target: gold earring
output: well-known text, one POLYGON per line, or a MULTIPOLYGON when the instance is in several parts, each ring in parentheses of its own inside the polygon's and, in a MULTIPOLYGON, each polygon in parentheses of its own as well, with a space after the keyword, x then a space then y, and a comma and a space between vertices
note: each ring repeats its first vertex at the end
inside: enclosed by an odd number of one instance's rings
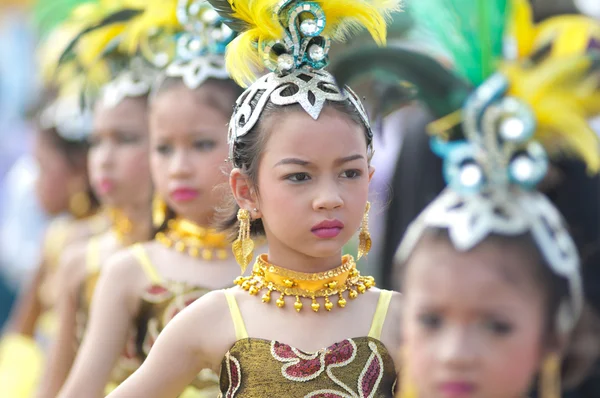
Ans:
POLYGON ((239 231, 238 238, 233 242, 232 247, 233 252, 236 259, 241 268, 243 274, 254 256, 254 243, 250 236, 250 228, 251 220, 249 211, 245 209, 240 209, 237 216, 239 223, 239 231))
POLYGON ((358 257, 357 260, 360 260, 362 257, 367 255, 371 249, 372 243, 371 237, 368 228, 369 214, 370 206, 370 202, 367 202, 365 212, 363 218, 359 235, 358 257))
POLYGON ((540 385, 539 384, 540 397, 545 398, 561 398, 560 367, 561 362, 560 357, 557 353, 551 353, 544 360, 539 381, 540 385))
POLYGON ((69 209, 72 214, 77 218, 82 218, 88 215, 91 209, 91 201, 88 193, 84 191, 79 191, 70 196, 69 201, 69 209))
POLYGON ((153 226, 157 228, 162 226, 165 221, 167 213, 168 208, 166 203, 159 195, 155 194, 152 205, 152 218, 153 226))
POLYGON ((417 398, 418 396, 415 385, 410 381, 408 374, 408 363, 407 359, 406 350, 404 350, 402 354, 402 372, 400 376, 400 390, 398 394, 397 393, 397 398, 417 398))

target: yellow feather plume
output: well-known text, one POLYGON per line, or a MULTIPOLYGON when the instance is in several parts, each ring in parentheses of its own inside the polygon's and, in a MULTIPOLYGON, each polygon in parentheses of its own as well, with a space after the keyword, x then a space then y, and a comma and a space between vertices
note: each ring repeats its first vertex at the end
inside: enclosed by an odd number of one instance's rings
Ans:
POLYGON ((176 15, 178 0, 147 0, 143 7, 144 11, 141 15, 128 22, 126 29, 123 35, 120 47, 123 52, 131 55, 135 54, 148 38, 151 32, 158 30, 165 30, 169 32, 174 32, 181 29, 181 26, 176 15))
POLYGON ((598 76, 587 73, 591 65, 591 58, 583 56, 570 56, 572 57, 550 58, 533 67, 512 63, 504 64, 500 69, 510 80, 509 94, 521 99, 530 105, 536 117, 538 125, 535 138, 545 146, 551 155, 559 151, 568 151, 580 157, 587 165, 589 173, 597 173, 600 169, 600 141, 597 135, 589 126, 588 121, 591 117, 600 114, 600 93, 597 89, 599 81, 598 76))
MULTIPOLYGON (((261 44, 267 41, 284 38, 284 30, 274 12, 280 0, 228 0, 234 11, 233 18, 245 22, 248 26, 228 47, 226 55, 226 66, 233 79, 243 86, 248 86, 256 80, 259 71, 264 69, 262 48, 261 44)), ((362 29, 367 29, 378 45, 385 45, 387 32, 387 19, 393 11, 399 10, 400 0, 312 0, 320 5, 326 16, 326 27, 321 35, 334 40, 343 40, 350 34, 362 29)))
POLYGON ((507 28, 508 30, 508 37, 511 38, 516 46, 516 55, 519 59, 530 54, 532 50, 536 31, 533 18, 533 11, 531 6, 529 0, 512 0, 511 5, 511 13, 507 28))
POLYGON ((592 39, 600 40, 600 24, 595 20, 586 16, 576 15, 565 15, 551 18, 537 25, 535 41, 535 48, 539 48, 549 42, 552 42, 552 56, 557 57, 568 56, 576 54, 585 54, 592 39))

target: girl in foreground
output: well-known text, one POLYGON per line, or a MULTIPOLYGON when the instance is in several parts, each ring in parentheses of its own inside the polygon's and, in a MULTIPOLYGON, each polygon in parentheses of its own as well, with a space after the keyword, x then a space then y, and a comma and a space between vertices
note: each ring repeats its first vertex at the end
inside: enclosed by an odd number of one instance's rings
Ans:
MULTIPOLYGON (((444 170, 448 188, 426 208, 408 230, 397 254, 405 302, 402 327, 404 350, 400 397, 441 398, 451 397, 518 398, 527 396, 538 377, 540 398, 560 397, 561 359, 568 350, 569 339, 581 313, 584 301, 579 267, 580 258, 560 214, 547 198, 535 190, 547 177, 549 163, 542 142, 550 151, 557 148, 577 153, 586 160, 591 172, 597 172, 600 165, 597 139, 585 119, 600 112, 592 76, 598 72, 597 55, 580 53, 567 56, 550 56, 550 47, 542 46, 520 61, 500 63, 498 69, 485 69, 501 57, 503 29, 492 29, 490 2, 482 1, 463 11, 465 19, 490 30, 484 36, 493 47, 472 48, 466 59, 485 61, 478 68, 460 68, 466 64, 458 62, 456 71, 450 72, 430 57, 408 50, 367 50, 340 60, 340 65, 351 65, 361 59, 356 72, 383 67, 419 88, 421 98, 441 119, 429 126, 434 131, 447 133, 452 142, 433 139, 433 149, 445 158, 444 170)), ((347 81, 354 72, 339 69, 340 82, 347 81)), ((440 22, 428 14, 431 23, 440 22)), ((566 366, 565 377, 573 371, 566 366)))
MULTIPOLYGON (((88 329, 71 374, 61 393, 60 397, 100 397, 108 383, 114 388, 134 371, 136 366, 117 376, 113 370, 123 350, 133 339, 135 366, 143 362, 161 331, 176 314, 200 297, 213 290, 229 287, 239 272, 226 235, 213 229, 215 208, 222 198, 222 192, 214 188, 227 182, 227 176, 222 172, 228 154, 227 127, 236 98, 242 91, 224 69, 223 48, 235 36, 209 4, 194 2, 166 3, 162 0, 145 11, 152 17, 157 9, 166 14, 177 14, 181 19, 179 47, 175 60, 165 68, 153 92, 150 109, 151 168, 155 191, 154 222, 161 229, 153 241, 135 245, 111 258, 104 269, 96 291, 88 329), (200 40, 205 46, 191 52, 187 42, 200 40)), ((216 397, 218 393, 218 378, 214 372, 204 371, 191 380, 184 397, 216 397)))
POLYGON ((369 2, 325 1, 306 3, 298 1, 256 3, 245 1, 235 2, 235 10, 226 2, 214 2, 231 27, 243 30, 227 51, 231 75, 242 81, 253 78, 251 67, 239 62, 249 59, 256 61, 264 60, 272 72, 254 82, 238 100, 230 125, 230 160, 234 167, 229 177, 234 200, 225 210, 225 225, 232 230, 239 226, 238 239, 233 243, 234 254, 244 268, 250 262, 253 246, 252 237, 265 234, 269 252, 258 257, 251 276, 237 279, 238 287, 209 293, 182 312, 163 331, 142 367, 109 396, 114 397, 177 397, 201 369, 208 368, 220 373, 220 391, 223 396, 267 397, 283 391, 289 396, 316 396, 327 393, 342 396, 392 397, 396 374, 393 353, 399 349, 397 330, 400 298, 391 292, 376 289, 372 278, 359 275, 352 256, 341 256, 342 246, 360 229, 362 255, 367 253, 370 245, 366 221, 369 180, 374 171, 369 164, 372 135, 363 107, 351 91, 338 88, 328 73, 322 70, 326 63, 329 39, 348 27, 348 21, 358 21, 368 28, 380 44, 386 39, 384 14, 391 9, 379 9, 369 2), (275 32, 285 32, 286 42, 272 46, 275 32), (254 38, 264 45, 257 54, 254 38))

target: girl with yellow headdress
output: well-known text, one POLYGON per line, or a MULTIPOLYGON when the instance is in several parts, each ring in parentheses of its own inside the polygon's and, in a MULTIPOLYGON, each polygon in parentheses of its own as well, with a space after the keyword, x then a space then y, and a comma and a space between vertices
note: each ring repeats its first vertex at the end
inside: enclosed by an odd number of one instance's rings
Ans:
POLYGON ((231 247, 243 273, 252 260, 256 236, 266 236, 269 252, 258 256, 250 276, 237 278, 235 287, 206 294, 172 320, 159 337, 143 366, 109 396, 177 397, 201 369, 210 369, 220 373, 219 390, 222 397, 315 396, 392 397, 397 368, 392 354, 400 348, 395 326, 400 306, 398 294, 377 289, 373 277, 361 276, 351 255, 342 256, 342 248, 355 233, 359 232, 359 257, 368 254, 372 242, 368 231, 368 189, 373 170, 370 165, 372 133, 363 105, 349 88, 339 88, 326 70, 330 42, 365 26, 380 45, 385 43, 387 14, 399 5, 394 1, 351 0, 283 1, 270 0, 210 1, 232 29, 241 33, 227 48, 226 63, 233 78, 249 88, 239 97, 229 125, 230 198, 222 208, 222 227, 237 237, 231 247), (257 78, 264 67, 272 72, 257 78))
POLYGON ((70 248, 62 255, 56 283, 60 292, 57 304, 58 325, 57 336, 50 348, 47 371, 38 390, 39 396, 55 396, 70 367, 78 342, 86 326, 87 314, 95 282, 102 264, 110 254, 135 242, 147 240, 151 235, 150 214, 151 188, 148 163, 147 98, 153 73, 151 69, 111 46, 123 30, 124 22, 140 12, 128 4, 116 5, 109 1, 87 3, 75 9, 70 17, 61 27, 75 31, 62 53, 56 56, 58 67, 54 65, 51 72, 60 83, 79 83, 81 88, 71 109, 78 109, 82 104, 93 109, 92 130, 88 139, 90 146, 88 165, 91 184, 110 221, 110 228, 105 232, 70 248))
MULTIPOLYGON (((149 115, 151 150, 151 171, 154 184, 153 219, 157 233, 152 241, 135 245, 113 256, 106 264, 98 284, 89 318, 89 326, 70 375, 59 397, 101 396, 107 383, 111 390, 129 376, 146 358, 158 336, 175 315, 197 299, 213 290, 232 286, 239 270, 231 251, 228 236, 213 229, 217 207, 224 195, 220 186, 227 182, 227 176, 223 173, 228 151, 226 125, 231 116, 236 98, 244 91, 229 77, 225 67, 224 52, 227 45, 236 35, 210 5, 202 1, 157 1, 148 2, 141 16, 129 22, 121 46, 124 50, 139 53, 161 69, 152 91, 149 115), (119 356, 126 347, 131 347, 132 367, 116 375, 113 368, 119 368, 119 356)), ((209 368, 192 378, 181 396, 187 398, 202 397, 213 398, 218 395, 218 376, 209 368)))

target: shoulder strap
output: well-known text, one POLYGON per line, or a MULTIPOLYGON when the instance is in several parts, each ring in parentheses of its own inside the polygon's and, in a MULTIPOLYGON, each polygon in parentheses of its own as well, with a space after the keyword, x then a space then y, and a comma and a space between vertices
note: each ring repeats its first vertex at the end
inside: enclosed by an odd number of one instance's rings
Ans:
POLYGON ((224 292, 229 308, 232 319, 234 325, 236 336, 236 340, 248 339, 247 331, 238 305, 234 295, 228 288, 224 292))
POLYGON ((89 239, 86 250, 86 265, 87 273, 92 274, 99 271, 100 267, 100 247, 99 242, 97 237, 93 237, 89 239))
POLYGON ((139 262, 150 281, 154 284, 162 284, 162 279, 156 270, 151 261, 149 257, 142 244, 137 243, 130 247, 133 253, 139 262))
POLYGON ((392 291, 385 290, 381 290, 377 306, 375 312, 370 330, 368 336, 375 339, 379 340, 380 339, 383 327, 391 300, 393 293, 392 291))

